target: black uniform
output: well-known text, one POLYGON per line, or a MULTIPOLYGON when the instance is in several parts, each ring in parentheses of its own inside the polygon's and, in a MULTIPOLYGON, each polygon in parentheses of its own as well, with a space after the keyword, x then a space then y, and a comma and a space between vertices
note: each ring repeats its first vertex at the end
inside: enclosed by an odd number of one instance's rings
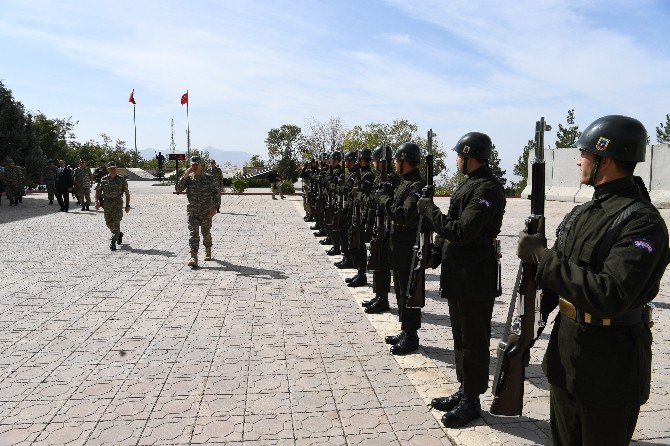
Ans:
POLYGON ((406 332, 415 332, 421 327, 421 313, 419 308, 406 309, 407 292, 413 249, 417 233, 419 216, 416 204, 421 196, 422 189, 426 184, 416 168, 402 175, 402 180, 392 197, 382 193, 378 198, 378 202, 391 221, 390 244, 390 266, 393 271, 394 286, 399 312, 399 316, 401 323, 401 331, 406 332))
POLYGON ((56 178, 56 194, 58 202, 60 206, 60 211, 68 212, 69 208, 69 193, 68 189, 72 188, 74 183, 71 169, 67 167, 59 167, 57 171, 56 178))
POLYGON ((628 176, 596 186, 593 200, 577 207, 567 216, 559 227, 556 244, 541 257, 536 278, 548 296, 561 297, 561 312, 556 318, 543 364, 543 369, 551 385, 551 425, 554 444, 616 445, 628 444, 633 434, 640 407, 648 398, 650 392, 652 335, 648 326, 642 322, 642 307, 658 294, 661 279, 669 260, 667 227, 659 212, 645 199, 632 177, 628 176), (604 241, 608 229, 618 214, 635 203, 643 203, 643 207, 633 212, 616 236, 610 242, 604 241))
POLYGON ((494 298, 500 295, 498 284, 498 261, 494 238, 500 233, 506 201, 503 186, 493 175, 489 166, 485 165, 471 172, 466 179, 456 190, 451 197, 448 213, 444 215, 437 206, 431 203, 423 214, 437 234, 434 246, 435 255, 441 256, 442 264, 440 284, 443 297, 448 299, 451 324, 456 360, 456 373, 463 393, 476 398, 485 392, 488 386, 490 351, 491 322, 494 298))
POLYGON ((358 184, 358 197, 352 197, 352 206, 357 204, 360 211, 360 217, 361 221, 356 223, 361 224, 362 238, 361 249, 357 249, 351 250, 351 256, 353 263, 357 270, 358 277, 362 278, 366 276, 367 258, 367 252, 365 243, 370 241, 365 232, 365 228, 368 216, 368 209, 370 206, 370 199, 373 195, 374 175, 371 170, 370 166, 362 166, 360 169, 360 184, 358 184))

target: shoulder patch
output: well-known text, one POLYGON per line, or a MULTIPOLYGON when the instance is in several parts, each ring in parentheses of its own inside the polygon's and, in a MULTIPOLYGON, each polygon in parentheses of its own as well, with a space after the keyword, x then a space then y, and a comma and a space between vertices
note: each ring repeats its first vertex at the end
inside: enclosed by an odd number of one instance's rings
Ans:
POLYGON ((646 251, 651 254, 655 251, 653 244, 647 239, 643 238, 637 238, 632 240, 632 246, 638 249, 640 249, 646 251))
POLYGON ((489 208, 491 207, 491 202, 488 200, 484 198, 479 198, 478 201, 478 203, 484 206, 484 207, 489 208))

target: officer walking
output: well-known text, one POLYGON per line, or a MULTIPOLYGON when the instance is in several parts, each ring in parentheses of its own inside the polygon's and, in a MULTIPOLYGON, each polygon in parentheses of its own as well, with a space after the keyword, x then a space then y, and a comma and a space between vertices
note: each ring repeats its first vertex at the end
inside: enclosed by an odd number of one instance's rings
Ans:
MULTIPOLYGON (((222 191, 224 186, 223 183, 223 176, 222 169, 216 165, 216 160, 210 160, 210 173, 213 177, 218 186, 220 192, 222 191)), ((217 207, 217 213, 220 213, 220 203, 217 207)))
POLYGON ((75 194, 81 207, 81 211, 89 211, 91 202, 90 195, 91 187, 93 179, 90 170, 83 159, 79 159, 79 166, 74 171, 75 194))
POLYGON ((73 178, 71 169, 65 165, 64 160, 59 160, 59 167, 56 174, 56 196, 60 207, 59 212, 69 212, 69 195, 72 190, 73 184, 73 178))
POLYGON ((115 161, 110 161, 107 166, 108 171, 108 175, 102 178, 100 182, 96 187, 95 202, 95 209, 97 210, 102 206, 104 210, 104 216, 106 224, 111 233, 110 246, 110 251, 115 251, 117 243, 122 244, 124 234, 120 230, 120 224, 123 217, 123 211, 130 213, 130 197, 127 180, 125 176, 117 175, 117 169, 115 161), (125 209, 123 206, 123 198, 125 194, 125 209), (104 198, 104 205, 101 205, 101 198, 104 198))
POLYGON ((536 281, 543 288, 542 313, 546 315, 558 305, 560 312, 555 321, 543 363, 543 369, 550 384, 550 423, 554 445, 628 445, 632 437, 641 406, 649 397, 651 373, 651 319, 647 303, 656 298, 664 271, 669 262, 668 231, 664 220, 649 200, 646 188, 639 177, 633 175, 636 164, 645 160, 647 133, 641 122, 629 117, 612 115, 600 118, 587 127, 574 146, 581 151, 577 161, 580 171, 580 183, 595 186, 592 200, 573 209, 564 219, 557 231, 557 241, 552 249, 546 249, 546 239, 541 235, 519 234, 518 255, 521 259, 538 265, 536 281))
POLYGON ((53 202, 56 190, 56 178, 57 170, 52 159, 49 159, 44 175, 45 184, 47 189, 49 205, 53 205, 53 202))
POLYGON ((18 166, 16 166, 11 158, 6 158, 6 165, 4 171, 4 184, 6 195, 10 203, 9 206, 17 206, 21 200, 23 189, 23 176, 18 166))
POLYGON ((498 254, 496 236, 500 233, 506 202, 503 186, 494 176, 488 164, 492 151, 492 141, 485 133, 471 132, 463 136, 456 144, 458 170, 468 177, 452 195, 448 212, 444 215, 430 198, 420 198, 419 211, 437 234, 429 267, 435 268, 442 262, 440 287, 442 297, 448 300, 456 363, 456 374, 460 387, 456 393, 448 397, 432 399, 432 407, 446 412, 441 419, 444 425, 451 428, 463 426, 481 417, 480 395, 488 389, 490 353, 491 322, 495 296, 500 296, 498 269, 498 254))
POLYGON ((184 173, 175 186, 177 192, 187 191, 187 206, 188 226, 190 233, 189 243, 190 247, 190 259, 187 265, 195 269, 198 265, 198 252, 200 240, 199 232, 201 231, 206 252, 203 260, 208 261, 212 260, 212 238, 211 233, 212 219, 220 205, 221 196, 218 184, 212 175, 203 172, 200 156, 192 156, 190 159, 191 165, 184 173))
POLYGON ((421 325, 421 313, 419 308, 407 308, 407 289, 410 273, 412 254, 418 227, 419 214, 417 204, 425 183, 418 170, 421 159, 421 150, 415 143, 406 142, 399 147, 394 157, 396 171, 401 175, 402 181, 394 191, 393 185, 388 182, 377 193, 377 203, 384 211, 392 223, 390 235, 390 258, 396 297, 401 325, 401 332, 394 336, 387 336, 384 341, 392 346, 390 352, 395 355, 402 355, 410 353, 418 349, 419 345, 419 338, 417 332, 421 325))

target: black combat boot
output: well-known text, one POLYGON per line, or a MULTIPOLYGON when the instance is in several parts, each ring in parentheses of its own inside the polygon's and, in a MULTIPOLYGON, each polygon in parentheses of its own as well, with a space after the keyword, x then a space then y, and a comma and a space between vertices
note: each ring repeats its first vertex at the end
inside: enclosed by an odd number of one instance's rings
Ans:
POLYGON ((120 232, 118 237, 117 238, 117 242, 120 246, 122 244, 123 236, 124 235, 123 232, 120 232))
POLYGON ((447 397, 441 397, 433 398, 431 402, 431 407, 437 410, 447 412, 451 411, 457 407, 461 400, 465 396, 460 388, 458 391, 451 395, 447 397))
POLYGON ((53 200, 49 200, 49 205, 53 205, 53 200))
POLYGON ((390 352, 394 355, 405 355, 411 353, 415 351, 419 348, 419 338, 416 331, 412 331, 414 332, 409 332, 396 344, 391 347, 390 352))
POLYGON ((358 287, 367 285, 367 277, 365 273, 359 273, 349 282, 347 286, 350 287, 358 287))
POLYGON ((356 275, 350 278, 346 278, 345 281, 345 283, 349 284, 350 283, 356 279, 357 279, 358 275, 357 273, 356 275))
POLYGON ((320 230, 320 228, 318 224, 316 224, 311 226, 310 225, 310 229, 316 231, 320 230))
POLYGON ((10 199, 9 198, 10 205, 9 203, 10 208, 12 206, 14 206, 14 202, 15 204, 14 200, 10 199))
POLYGON ((329 249, 326 253, 330 256, 336 255, 340 255, 341 253, 340 247, 334 246, 333 247, 329 249))
POLYGON ((402 331, 396 335, 392 336, 386 336, 385 339, 385 343, 390 345, 394 345, 394 346, 400 342, 406 335, 406 331, 402 331))
POLYGON ((461 427, 466 425, 474 420, 481 418, 481 406, 478 396, 472 396, 464 395, 454 409, 444 414, 442 418, 442 422, 446 427, 451 428, 461 427))
POLYGON ((322 240, 318 242, 322 245, 332 245, 332 239, 331 241, 330 237, 327 237, 323 240, 322 240))
POLYGON ((378 299, 370 305, 363 311, 368 314, 378 314, 390 311, 390 307, 388 299, 388 294, 383 296, 378 296, 378 299))
POLYGON ((82 211, 86 211, 87 210, 85 205, 82 205, 81 210, 82 211))
POLYGON ((115 240, 111 240, 110 245, 110 250, 112 251, 116 251, 117 249, 116 245, 116 241, 115 240))
POLYGON ((319 229, 318 231, 314 233, 314 236, 317 237, 322 237, 327 235, 327 232, 323 229, 319 229))
POLYGON ((375 295, 372 299, 365 301, 362 302, 361 305, 363 308, 367 308, 372 305, 378 300, 380 299, 380 297, 379 295, 375 295))
POLYGON ((354 266, 349 256, 345 255, 344 255, 342 260, 339 262, 335 263, 335 266, 339 269, 347 269, 354 268, 354 266))

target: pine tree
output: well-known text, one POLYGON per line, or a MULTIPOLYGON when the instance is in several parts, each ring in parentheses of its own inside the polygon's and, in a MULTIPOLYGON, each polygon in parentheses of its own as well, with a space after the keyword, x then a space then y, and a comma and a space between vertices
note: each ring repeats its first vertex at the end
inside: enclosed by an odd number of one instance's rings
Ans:
POLYGON ((513 173, 522 179, 517 183, 512 183, 515 187, 515 195, 519 196, 527 184, 528 174, 528 161, 529 153, 533 150, 535 145, 534 140, 529 140, 527 144, 523 149, 522 153, 514 166, 513 173))
POLYGON ((507 179, 503 177, 506 173, 506 170, 503 170, 500 166, 500 159, 497 151, 494 144, 492 150, 491 158, 489 160, 489 165, 491 168, 493 174, 504 187, 507 181, 507 179))
POLYGON ((559 124, 557 134, 556 148, 564 148, 573 147, 574 144, 581 135, 579 128, 575 123, 574 113, 574 109, 569 109, 567 116, 567 121, 568 127, 565 127, 561 124, 559 124))
POLYGON ((658 127, 656 127, 656 132, 657 142, 660 144, 665 144, 670 143, 670 114, 666 114, 666 123, 660 123, 658 127))

